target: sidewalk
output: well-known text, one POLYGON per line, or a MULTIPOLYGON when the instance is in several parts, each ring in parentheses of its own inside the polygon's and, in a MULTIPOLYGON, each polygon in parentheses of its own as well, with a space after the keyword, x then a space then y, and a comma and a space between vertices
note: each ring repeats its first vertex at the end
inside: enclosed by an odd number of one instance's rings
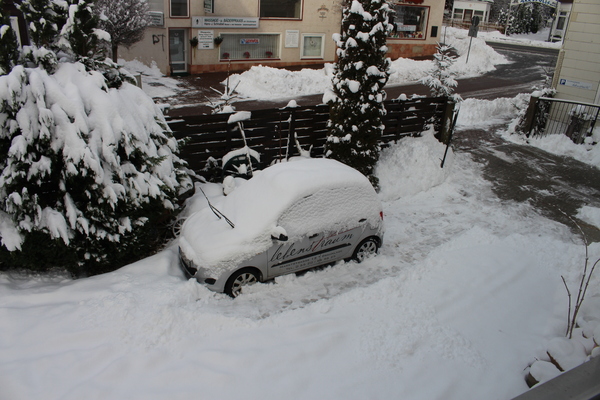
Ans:
POLYGON ((535 147, 508 142, 495 133, 502 125, 487 129, 478 129, 458 130, 454 137, 455 152, 463 152, 471 154, 474 160, 481 164, 484 177, 493 184, 493 190, 501 200, 531 204, 544 216, 570 227, 574 234, 581 235, 572 219, 574 219, 584 232, 589 242, 600 242, 600 229, 575 218, 578 211, 584 205, 600 208, 600 169, 594 167, 569 157, 557 156, 535 147))

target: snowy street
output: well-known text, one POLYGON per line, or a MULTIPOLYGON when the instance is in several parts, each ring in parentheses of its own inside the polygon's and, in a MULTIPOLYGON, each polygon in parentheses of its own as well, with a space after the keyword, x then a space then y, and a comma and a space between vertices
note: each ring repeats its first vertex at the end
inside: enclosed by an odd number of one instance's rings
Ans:
MULTIPOLYGON (((535 207, 542 215, 571 227, 575 233, 579 230, 567 216, 576 219, 578 210, 585 205, 600 208, 600 170, 570 157, 555 155, 531 146, 525 146, 505 140, 496 134, 503 127, 494 127, 490 129, 468 129, 456 132, 455 140, 456 150, 470 153, 476 161, 482 165, 485 179, 492 182, 494 193, 504 201, 526 202, 535 207)), ((579 221, 580 226, 590 241, 600 242, 600 230, 596 226, 579 221)))

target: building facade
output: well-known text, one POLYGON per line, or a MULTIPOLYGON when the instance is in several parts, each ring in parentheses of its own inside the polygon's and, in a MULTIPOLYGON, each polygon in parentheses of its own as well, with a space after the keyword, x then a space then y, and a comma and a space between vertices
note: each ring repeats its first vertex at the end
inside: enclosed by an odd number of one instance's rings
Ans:
POLYGON ((557 42, 562 41, 565 35, 568 24, 569 19, 573 0, 561 0, 557 5, 554 13, 554 17, 550 28, 549 41, 557 42))
MULTIPOLYGON (((127 60, 136 59, 148 65, 154 62, 164 74, 189 73, 193 74, 229 70, 244 70, 259 64, 277 67, 305 66, 336 61, 336 48, 331 36, 340 31, 342 14, 342 0, 148 0, 153 23, 147 30, 143 40, 129 49, 119 49, 119 55, 127 60)), ((394 11, 393 17, 394 31, 388 41, 389 54, 391 58, 406 57, 424 57, 434 54, 442 25, 444 3, 438 0, 397 0, 389 3, 394 11)))
POLYGON ((478 16, 481 22, 489 22, 491 8, 494 1, 492 0, 481 0, 461 1, 455 0, 453 4, 452 15, 452 19, 469 22, 474 16, 478 16))
POLYGON ((570 18, 568 22, 562 48, 559 54, 553 84, 557 91, 557 98, 589 103, 600 104, 600 0, 574 0, 570 14, 570 18))

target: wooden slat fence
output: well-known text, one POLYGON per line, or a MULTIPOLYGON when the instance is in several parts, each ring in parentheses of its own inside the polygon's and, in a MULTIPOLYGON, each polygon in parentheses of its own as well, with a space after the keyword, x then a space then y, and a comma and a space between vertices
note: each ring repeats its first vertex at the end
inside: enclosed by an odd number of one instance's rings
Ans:
MULTIPOLYGON (((264 168, 276 160, 299 155, 295 141, 295 137, 304 150, 308 150, 312 145, 311 156, 318 157, 323 155, 327 134, 327 122, 329 118, 329 105, 316 105, 295 108, 274 109, 251 111, 251 119, 243 121, 243 128, 248 146, 260 154, 260 168, 264 168)), ((206 171, 210 161, 221 167, 222 157, 231 151, 245 146, 237 124, 228 124, 229 114, 189 116, 167 121, 177 139, 186 139, 180 150, 180 157, 188 162, 189 168, 201 174, 206 171)), ((388 114, 383 118, 385 127, 381 140, 383 146, 406 136, 421 134, 430 121, 438 121, 435 125, 438 132, 445 130, 444 117, 448 112, 448 107, 454 107, 444 96, 437 98, 422 98, 403 101, 393 100, 384 102, 388 114)))

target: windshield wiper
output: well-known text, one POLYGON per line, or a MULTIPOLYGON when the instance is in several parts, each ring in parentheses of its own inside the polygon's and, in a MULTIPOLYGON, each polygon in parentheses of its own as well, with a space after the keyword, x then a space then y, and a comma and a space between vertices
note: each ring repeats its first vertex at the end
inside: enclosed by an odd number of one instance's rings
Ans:
POLYGON ((213 212, 219 219, 223 218, 231 227, 231 228, 235 228, 235 227, 234 223, 225 216, 222 212, 212 205, 209 199, 205 193, 199 185, 198 187, 206 199, 208 204, 210 208, 213 212))

